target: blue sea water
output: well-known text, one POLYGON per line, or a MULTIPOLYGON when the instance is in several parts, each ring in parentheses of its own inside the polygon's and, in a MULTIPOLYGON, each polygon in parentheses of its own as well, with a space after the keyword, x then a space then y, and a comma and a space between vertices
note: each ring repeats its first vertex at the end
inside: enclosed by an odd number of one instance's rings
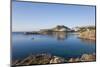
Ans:
POLYGON ((30 55, 30 54, 34 54, 34 55, 36 54, 47 53, 58 56, 66 58, 76 57, 80 57, 83 54, 87 53, 91 54, 95 53, 96 49, 95 50, 96 46, 95 41, 87 40, 85 40, 78 38, 78 35, 74 33, 60 33, 56 32, 51 35, 28 35, 22 34, 24 33, 13 32, 12 35, 12 49, 11 47, 12 53, 12 59, 21 59, 26 57, 30 55))

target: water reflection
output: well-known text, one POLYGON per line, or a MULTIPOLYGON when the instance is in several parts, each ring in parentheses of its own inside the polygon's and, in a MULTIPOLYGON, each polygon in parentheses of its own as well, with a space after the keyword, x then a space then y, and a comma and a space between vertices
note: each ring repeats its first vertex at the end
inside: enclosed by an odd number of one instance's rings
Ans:
POLYGON ((94 42, 95 44, 95 40, 83 39, 81 37, 80 41, 85 43, 89 45, 93 44, 94 42))
POLYGON ((64 40, 68 38, 68 33, 66 32, 50 32, 43 35, 48 35, 49 36, 57 39, 58 40, 64 40))
MULTIPOLYGON (((94 40, 82 39, 78 37, 78 34, 74 33, 62 32, 45 32, 47 33, 39 34, 38 35, 48 36, 54 38, 58 40, 66 40, 66 39, 75 37, 75 38, 80 40, 82 42, 88 44, 92 44, 96 42, 94 40), (71 36, 71 37, 70 38, 70 36, 71 36)), ((32 38, 30 39, 34 40, 35 39, 34 36, 35 34, 33 34, 33 37, 31 34, 32 38)), ((36 34, 36 35, 37 35, 38 34, 36 34)))
POLYGON ((68 32, 52 32, 48 34, 38 34, 24 35, 19 33, 15 34, 11 37, 14 37, 12 38, 13 40, 13 58, 25 57, 25 56, 30 54, 31 53, 35 54, 40 53, 48 53, 62 57, 76 57, 81 55, 82 54, 91 53, 95 52, 95 43, 92 43, 93 41, 81 39, 77 38, 78 35, 77 34, 73 32, 74 33, 68 32))
POLYGON ((58 40, 64 40, 68 38, 68 34, 65 32, 53 32, 52 36, 58 40))
MULTIPOLYGON (((48 32, 50 33, 40 34, 41 35, 46 36, 46 35, 50 37, 55 38, 58 40, 63 40, 67 39, 69 35, 68 34, 67 32, 48 32)), ((34 39, 34 36, 31 38, 34 39)))

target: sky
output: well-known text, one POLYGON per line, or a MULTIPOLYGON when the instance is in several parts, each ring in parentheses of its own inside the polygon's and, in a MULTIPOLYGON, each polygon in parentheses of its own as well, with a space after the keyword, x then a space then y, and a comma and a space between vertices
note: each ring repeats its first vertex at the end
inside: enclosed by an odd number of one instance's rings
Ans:
POLYGON ((75 26, 80 26, 95 25, 95 6, 87 6, 77 5, 65 4, 67 5, 61 4, 57 4, 43 3, 27 2, 19 2, 13 1, 12 4, 12 31, 37 31, 41 29, 47 29, 52 28, 58 25, 64 25, 70 28, 77 27, 75 26))

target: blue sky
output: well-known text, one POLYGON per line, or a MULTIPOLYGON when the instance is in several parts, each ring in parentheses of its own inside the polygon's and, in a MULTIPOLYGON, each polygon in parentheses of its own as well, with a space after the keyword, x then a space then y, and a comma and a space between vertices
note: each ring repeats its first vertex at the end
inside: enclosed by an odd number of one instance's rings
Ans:
POLYGON ((25 2, 19 2, 13 1, 12 4, 12 31, 36 31, 40 29, 45 29, 46 27, 46 29, 54 27, 57 25, 64 25, 70 27, 70 28, 78 26, 94 25, 95 25, 95 7, 93 6, 86 6, 74 5, 70 5, 54 4, 39 3, 25 2))

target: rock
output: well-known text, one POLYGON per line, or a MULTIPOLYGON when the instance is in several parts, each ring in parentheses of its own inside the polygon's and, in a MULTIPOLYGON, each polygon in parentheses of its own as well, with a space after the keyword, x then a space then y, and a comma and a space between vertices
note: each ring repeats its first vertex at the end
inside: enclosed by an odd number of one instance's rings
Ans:
POLYGON ((75 59, 74 58, 70 58, 68 62, 75 62, 75 59))
POLYGON ((54 64, 58 63, 71 62, 77 62, 84 61, 82 62, 89 61, 95 61, 96 59, 95 53, 91 54, 84 54, 79 58, 70 58, 69 60, 65 60, 64 58, 56 56, 52 56, 51 54, 40 54, 34 55, 30 55, 27 57, 21 60, 17 60, 13 61, 12 65, 14 66, 27 65, 32 65, 45 64, 54 64))
POLYGON ((79 58, 70 58, 68 62, 79 62, 84 61, 82 62, 91 61, 95 61, 96 59, 95 53, 91 54, 84 54, 79 58))
POLYGON ((55 56, 50 60, 50 64, 55 63, 64 63, 66 61, 64 59, 60 57, 55 56))
POLYGON ((75 61, 75 62, 79 62, 80 60, 80 58, 76 58, 75 61))
POLYGON ((96 40, 96 37, 95 30, 86 30, 88 31, 81 32, 80 31, 79 38, 92 40, 96 40))
POLYGON ((79 62, 80 60, 80 58, 70 58, 68 62, 79 62))
POLYGON ((96 59, 95 55, 91 54, 83 54, 80 59, 82 60, 80 61, 95 61, 96 59))

